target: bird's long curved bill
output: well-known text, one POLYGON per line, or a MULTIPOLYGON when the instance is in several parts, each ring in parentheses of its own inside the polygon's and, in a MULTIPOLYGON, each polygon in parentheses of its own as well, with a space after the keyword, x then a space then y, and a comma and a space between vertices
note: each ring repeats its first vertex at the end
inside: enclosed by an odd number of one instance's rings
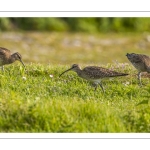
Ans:
POLYGON ((21 59, 20 61, 25 68, 25 65, 21 59))
POLYGON ((65 73, 71 70, 72 68, 69 69, 60 74, 59 77, 60 77, 65 73))

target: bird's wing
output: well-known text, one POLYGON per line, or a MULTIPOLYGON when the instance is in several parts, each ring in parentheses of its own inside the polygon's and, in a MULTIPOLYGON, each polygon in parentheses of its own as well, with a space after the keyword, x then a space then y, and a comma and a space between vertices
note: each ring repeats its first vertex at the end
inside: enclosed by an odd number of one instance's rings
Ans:
POLYGON ((149 67, 150 67, 150 57, 146 55, 140 55, 142 56, 141 59, 141 60, 144 64, 146 68, 149 67))
POLYGON ((136 65, 141 64, 142 64, 145 69, 149 67, 150 67, 150 57, 146 55, 140 54, 135 55, 130 61, 134 64, 138 64, 136 65))
POLYGON ((140 63, 148 65, 150 62, 150 57, 146 55, 140 54, 136 54, 135 56, 134 54, 132 58, 127 58, 133 63, 140 63))
POLYGON ((127 74, 116 72, 105 68, 94 66, 88 66, 90 67, 86 67, 83 69, 84 73, 88 76, 86 77, 97 79, 101 78, 108 77, 120 76, 127 75, 127 74))

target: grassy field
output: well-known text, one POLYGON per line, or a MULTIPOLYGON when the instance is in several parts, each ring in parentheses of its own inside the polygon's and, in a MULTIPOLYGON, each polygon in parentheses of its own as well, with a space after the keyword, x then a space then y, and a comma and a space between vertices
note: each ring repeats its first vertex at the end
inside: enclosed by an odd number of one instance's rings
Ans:
POLYGON ((58 64, 65 65, 75 63, 89 65, 89 64, 106 65, 109 63, 113 63, 117 61, 120 63, 129 63, 125 56, 127 52, 130 53, 130 52, 145 53, 150 55, 150 37, 149 33, 137 34, 130 33, 122 34, 112 34, 114 33, 106 34, 95 34, 71 33, 41 32, 43 33, 37 32, 17 32, 19 33, 13 32, 0 32, 0 46, 6 47, 14 52, 19 51, 23 56, 23 60, 30 63, 30 62, 34 63, 58 65, 58 64))
POLYGON ((125 56, 126 52, 136 52, 150 54, 148 50, 150 46, 148 34, 114 35, 116 34, 102 35, 95 35, 60 33, 0 33, 0 45, 21 53, 26 64, 26 71, 24 70, 19 62, 5 67, 5 72, 0 73, 1 78, 0 79, 0 132, 54 132, 91 133, 108 133, 125 132, 129 133, 134 132, 150 132, 150 107, 149 103, 150 91, 150 83, 148 74, 142 74, 142 80, 143 86, 139 87, 136 75, 137 71, 130 64, 125 56), (89 81, 87 81, 80 78, 73 72, 65 73, 60 79, 59 76, 62 72, 70 67, 74 63, 79 63, 82 68, 88 65, 97 65, 116 70, 122 72, 129 73, 129 76, 110 79, 103 81, 103 84, 106 91, 105 95, 99 87, 96 92, 89 81))

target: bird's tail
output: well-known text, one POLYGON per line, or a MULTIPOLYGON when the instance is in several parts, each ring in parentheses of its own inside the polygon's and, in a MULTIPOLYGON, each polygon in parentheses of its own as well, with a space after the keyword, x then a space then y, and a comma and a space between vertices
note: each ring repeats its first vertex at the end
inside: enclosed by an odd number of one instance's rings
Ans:
POLYGON ((122 73, 117 73, 113 74, 109 77, 113 77, 126 76, 130 74, 122 73))
POLYGON ((120 76, 125 76, 130 75, 125 73, 121 73, 117 75, 120 76))

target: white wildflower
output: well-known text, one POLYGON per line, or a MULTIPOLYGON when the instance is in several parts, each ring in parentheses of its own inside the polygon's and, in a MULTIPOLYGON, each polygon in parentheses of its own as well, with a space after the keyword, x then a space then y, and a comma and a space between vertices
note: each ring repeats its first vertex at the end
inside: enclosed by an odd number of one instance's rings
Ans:
POLYGON ((53 75, 49 75, 51 79, 52 77, 53 79, 53 75))
POLYGON ((113 78, 109 78, 110 82, 111 81, 115 80, 113 78))
POLYGON ((22 77, 23 80, 26 80, 26 77, 22 77))
POLYGON ((123 83, 124 86, 127 86, 131 83, 127 81, 128 82, 123 83))

